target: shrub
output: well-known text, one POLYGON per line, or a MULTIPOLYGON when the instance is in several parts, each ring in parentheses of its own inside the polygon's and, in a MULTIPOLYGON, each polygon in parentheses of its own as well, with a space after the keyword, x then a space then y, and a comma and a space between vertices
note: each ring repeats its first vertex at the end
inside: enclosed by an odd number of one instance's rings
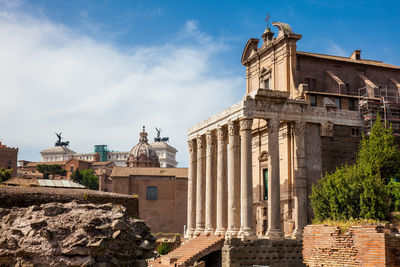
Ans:
POLYGON ((323 221, 328 219, 335 220, 363 219, 382 220, 388 220, 392 211, 400 209, 400 184, 394 181, 400 176, 400 153, 395 143, 391 128, 385 130, 379 116, 374 124, 369 137, 363 135, 357 155, 355 164, 350 166, 346 165, 336 169, 335 173, 327 174, 312 188, 311 201, 316 221, 323 221))
POLYGON ((159 245, 157 250, 160 255, 164 255, 169 253, 170 251, 168 244, 169 243, 162 241, 164 242, 159 243, 161 244, 159 245))

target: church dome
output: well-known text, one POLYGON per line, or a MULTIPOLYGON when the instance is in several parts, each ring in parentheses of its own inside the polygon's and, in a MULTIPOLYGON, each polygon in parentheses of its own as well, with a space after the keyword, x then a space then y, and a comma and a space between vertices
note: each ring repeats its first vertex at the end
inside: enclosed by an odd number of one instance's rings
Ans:
POLYGON ((140 134, 140 136, 139 143, 133 147, 129 153, 129 155, 126 163, 128 167, 160 167, 160 162, 155 150, 154 150, 152 146, 148 144, 147 133, 146 131, 145 133, 145 128, 143 125, 143 130, 140 134))

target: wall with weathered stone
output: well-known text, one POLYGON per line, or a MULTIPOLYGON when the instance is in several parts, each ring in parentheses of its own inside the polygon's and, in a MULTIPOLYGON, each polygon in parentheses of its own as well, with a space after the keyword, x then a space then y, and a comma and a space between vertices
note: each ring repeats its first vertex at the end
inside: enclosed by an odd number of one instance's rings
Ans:
POLYGON ((335 226, 317 225, 308 225, 303 232, 303 254, 304 262, 309 266, 315 267, 322 266, 373 266, 377 267, 382 266, 400 266, 400 237, 398 233, 393 232, 387 227, 380 225, 366 225, 350 227, 346 232, 341 234, 339 228, 335 226))
POLYGON ((139 217, 139 200, 131 195, 125 195, 114 193, 101 192, 93 190, 79 189, 53 188, 35 187, 23 188, 25 187, 0 187, 0 208, 21 207, 27 207, 33 205, 40 205, 46 203, 54 202, 67 203, 76 200, 80 203, 87 203, 100 204, 111 203, 121 205, 127 208, 126 209, 127 214, 134 217, 139 217))
POLYGON ((301 242, 292 239, 278 240, 261 239, 254 241, 250 241, 244 242, 239 239, 231 239, 226 241, 222 250, 222 267, 228 267, 261 265, 265 265, 273 267, 288 266, 294 267, 301 266, 305 266, 303 263, 301 242))

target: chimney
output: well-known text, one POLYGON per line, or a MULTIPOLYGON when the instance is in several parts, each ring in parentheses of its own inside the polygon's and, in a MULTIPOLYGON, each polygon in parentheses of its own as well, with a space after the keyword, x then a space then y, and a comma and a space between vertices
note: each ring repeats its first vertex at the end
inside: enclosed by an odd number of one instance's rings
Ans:
POLYGON ((351 54, 350 58, 356 60, 361 60, 361 50, 356 50, 351 54))

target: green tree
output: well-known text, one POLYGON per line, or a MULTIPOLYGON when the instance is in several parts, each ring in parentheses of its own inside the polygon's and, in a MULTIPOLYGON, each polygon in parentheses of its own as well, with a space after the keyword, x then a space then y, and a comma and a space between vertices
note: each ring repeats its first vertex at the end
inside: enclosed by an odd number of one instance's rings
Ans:
POLYGON ((0 167, 0 182, 3 182, 11 178, 12 176, 12 171, 14 170, 10 169, 6 169, 2 167, 0 167))
POLYGON ((80 171, 78 169, 71 174, 71 178, 72 180, 85 186, 90 189, 94 190, 98 190, 99 187, 98 176, 95 175, 93 170, 91 169, 87 169, 80 171))
POLYGON ((366 219, 387 220, 390 216, 390 212, 400 208, 400 185, 394 181, 399 178, 400 170, 400 152, 396 144, 391 128, 385 130, 379 116, 373 126, 369 136, 363 135, 357 155, 355 164, 351 166, 346 165, 339 168, 333 173, 325 175, 312 190, 311 198, 311 202, 316 220, 321 221, 328 219, 338 220, 357 219, 366 219))
POLYGON ((40 164, 36 166, 36 168, 39 172, 43 174, 43 178, 48 179, 50 175, 55 175, 66 176, 67 172, 65 169, 63 169, 61 165, 57 164, 52 164, 48 165, 44 164, 40 164))
POLYGON ((159 245, 157 249, 158 253, 160 254, 158 255, 164 255, 169 253, 170 251, 170 249, 168 243, 164 241, 162 241, 159 245))

